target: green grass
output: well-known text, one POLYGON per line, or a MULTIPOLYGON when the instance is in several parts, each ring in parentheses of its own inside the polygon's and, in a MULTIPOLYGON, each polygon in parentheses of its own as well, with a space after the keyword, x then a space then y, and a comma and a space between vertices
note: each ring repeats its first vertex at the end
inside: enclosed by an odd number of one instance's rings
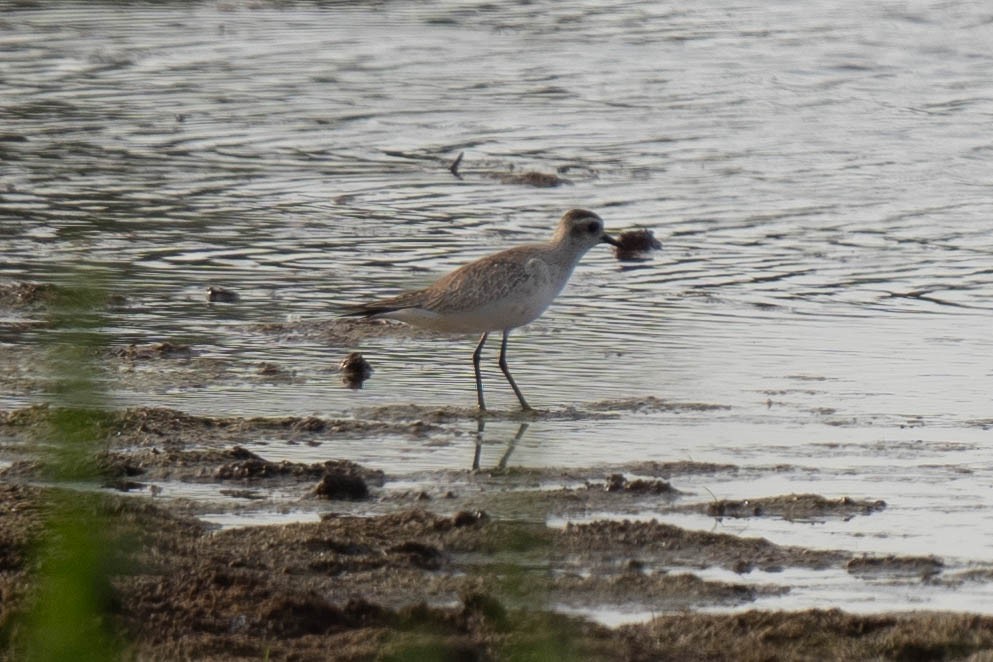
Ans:
POLYGON ((60 289, 51 311, 51 324, 42 340, 49 360, 45 363, 52 399, 45 444, 46 481, 53 488, 46 491, 46 528, 36 548, 32 590, 14 642, 18 660, 109 660, 121 657, 122 646, 108 618, 113 607, 113 592, 110 580, 113 564, 118 557, 99 493, 100 477, 95 458, 103 448, 105 415, 99 409, 107 399, 98 382, 95 360, 104 344, 102 334, 103 288, 84 277, 81 285, 60 289))

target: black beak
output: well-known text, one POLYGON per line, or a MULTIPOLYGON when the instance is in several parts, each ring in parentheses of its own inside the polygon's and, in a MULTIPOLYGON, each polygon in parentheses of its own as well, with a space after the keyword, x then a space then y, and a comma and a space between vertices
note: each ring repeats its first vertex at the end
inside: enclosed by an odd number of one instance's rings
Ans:
POLYGON ((606 243, 616 247, 618 247, 621 245, 619 241, 607 234, 603 234, 601 238, 601 243, 606 243))

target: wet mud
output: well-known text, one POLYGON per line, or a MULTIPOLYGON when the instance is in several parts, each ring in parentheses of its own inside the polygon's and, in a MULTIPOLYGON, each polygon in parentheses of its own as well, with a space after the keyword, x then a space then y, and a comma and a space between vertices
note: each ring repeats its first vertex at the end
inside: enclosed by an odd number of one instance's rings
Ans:
MULTIPOLYGON (((793 519, 870 516, 886 504, 808 494, 684 505, 694 495, 678 488, 680 476, 735 473, 736 466, 694 462, 650 463, 608 468, 526 470, 500 467, 423 474, 424 489, 391 489, 392 476, 341 459, 311 464, 269 460, 244 446, 258 440, 319 444, 337 436, 394 433, 422 437, 459 411, 408 419, 406 410, 375 419, 201 417, 166 409, 138 408, 101 414, 97 426, 104 446, 89 469, 103 480, 86 493, 122 539, 142 541, 120 547, 126 561, 111 578, 113 624, 132 655, 145 659, 322 659, 333 649, 337 660, 428 655, 474 659, 502 659, 511 651, 567 650, 574 659, 789 659, 793 653, 827 659, 922 659, 915 654, 969 653, 993 645, 993 619, 945 614, 854 616, 837 611, 749 612, 720 615, 690 613, 698 610, 742 608, 759 598, 789 593, 789 584, 707 579, 699 571, 718 568, 743 577, 754 570, 777 574, 788 568, 840 569, 866 580, 897 577, 942 582, 942 559, 868 555, 778 545, 761 538, 685 529, 655 520, 595 519, 548 526, 547 517, 594 512, 637 512, 640 502, 677 512, 689 507, 716 519, 765 516, 793 519), (208 512, 252 513, 275 506, 286 512, 312 512, 317 521, 220 529, 199 519, 208 512), (576 614, 604 611, 645 614, 643 623, 608 629, 576 614), (162 485, 210 485, 214 497, 162 498, 162 485)), ((0 530, 0 624, 12 651, 17 651, 23 614, 32 600, 31 551, 45 531, 45 503, 56 488, 43 486, 47 472, 39 458, 54 411, 44 406, 0 412, 0 454, 3 458, 0 530)), ((668 406, 647 399, 629 406, 668 406)))
POLYGON ((592 3, 222 3, 12 3, 5 8, 4 127, 0 131, 5 278, 57 280, 0 285, 0 658, 21 659, 22 616, 37 594, 37 540, 46 538, 49 504, 67 491, 105 520, 117 539, 105 620, 135 659, 738 659, 876 660, 991 659, 991 619, 972 615, 743 611, 751 606, 805 604, 800 592, 850 609, 924 605, 979 609, 992 579, 987 542, 989 391, 990 226, 988 185, 989 9, 972 3, 778 3, 775 11, 734 11, 724 3, 686 3, 673 12, 625 2, 606 11, 592 3), (446 356, 430 334, 387 322, 296 320, 319 316, 444 268, 460 256, 542 235, 567 203, 598 205, 613 233, 644 223, 661 234, 663 254, 646 228, 620 263, 603 246, 586 260, 559 304, 533 330, 541 341, 516 347, 512 364, 543 372, 549 409, 477 414, 471 407, 360 406, 415 398, 444 369, 444 387, 470 405, 469 342, 447 364, 420 362, 421 355, 446 356), (77 471, 97 479, 57 488, 48 471, 56 410, 26 406, 78 394, 70 379, 90 377, 111 410, 91 417, 100 445, 77 471), (352 349, 364 349, 376 368, 362 393, 348 390, 333 368, 352 349), (92 355, 61 374, 52 348, 78 331, 95 336, 92 355), (518 424, 540 423, 516 448, 473 438, 474 421, 493 422, 502 444, 518 424), (74 320, 63 288, 112 290, 74 320), (520 469, 515 460, 553 448, 570 466, 520 469), (642 622, 608 629, 597 612, 624 613, 642 622), (232 412, 315 412, 323 416, 233 417, 232 412), (415 351, 378 358, 394 341, 415 351), (897 585, 898 600, 873 590, 897 585))
POLYGON ((817 494, 790 494, 786 495, 745 500, 722 500, 714 501, 698 508, 710 517, 721 518, 774 517, 790 521, 800 521, 815 522, 830 518, 850 519, 858 515, 866 515, 885 509, 886 503, 881 500, 868 500, 843 497, 836 499, 827 499, 817 494))
MULTIPOLYGON (((416 508, 373 517, 328 514, 314 523, 215 530, 194 518, 175 512, 169 502, 103 494, 89 500, 90 509, 111 524, 110 540, 126 540, 109 581, 109 619, 128 656, 141 659, 287 659, 304 660, 335 659, 495 659, 552 652, 566 659, 621 660, 678 659, 936 659, 965 656, 993 647, 993 618, 954 614, 850 615, 839 611, 749 612, 734 614, 696 614, 685 611, 703 605, 747 604, 759 594, 780 589, 703 580, 691 573, 664 570, 671 563, 726 563, 741 555, 790 563, 835 564, 842 555, 779 548, 766 542, 709 534, 696 534, 653 523, 599 523, 556 530, 540 525, 495 520, 480 513, 439 514, 416 508), (560 612, 563 606, 647 603, 660 615, 646 622, 612 629, 560 612)), ((47 500, 53 489, 6 483, 0 487, 0 626, 9 653, 16 655, 23 642, 24 613, 32 603, 32 548, 43 534, 47 500)))
MULTIPOLYGON (((525 427, 539 420, 595 421, 642 413, 719 412, 723 404, 643 397, 593 402, 554 410, 478 412, 470 407, 389 406, 357 408, 348 418, 200 416, 166 408, 140 407, 89 414, 101 449, 76 470, 99 479, 74 488, 110 527, 116 561, 109 582, 108 619, 129 656, 140 659, 502 659, 554 653, 568 659, 639 660, 670 659, 937 659, 981 654, 993 647, 993 618, 943 613, 855 615, 837 611, 741 611, 759 600, 791 593, 787 570, 837 571, 864 582, 900 582, 950 586, 991 580, 986 567, 948 572, 944 560, 933 556, 869 555, 852 551, 788 546, 718 528, 725 521, 764 517, 802 523, 873 516, 886 508, 884 501, 812 494, 759 495, 745 500, 718 500, 683 486, 689 477, 737 475, 737 465, 682 461, 571 468, 520 468, 508 462, 514 442, 495 466, 481 466, 479 453, 465 469, 424 471, 395 476, 341 458, 309 463, 270 459, 267 450, 300 444, 333 448, 335 440, 400 436, 422 444, 436 435, 459 436, 471 447, 473 439, 463 431, 466 422, 514 421, 525 427), (644 511, 711 517, 715 530, 703 532, 637 516, 644 511), (590 617, 600 613, 635 615, 636 624, 607 628, 590 617), (249 525, 221 527, 210 522, 229 515, 249 525), (276 514, 291 523, 266 524, 276 514)), ((24 644, 25 616, 37 594, 34 551, 46 535, 48 505, 56 494, 44 459, 59 410, 42 405, 0 410, 0 641, 14 660, 24 644)), ((108 347, 99 352, 100 366, 120 379, 152 379, 158 367, 169 366, 172 381, 187 373, 191 381, 221 378, 228 372, 223 360, 203 358, 196 347, 171 339, 108 347)), ((332 320, 253 326, 249 332, 282 338, 303 336, 348 346, 372 334, 424 334, 386 321, 332 320)), ((17 284, 0 291, 0 307, 27 315, 49 306, 57 293, 52 288, 17 284)), ((293 381, 293 373, 277 364, 257 365, 257 379, 293 381)), ((5 376, 4 386, 32 390, 30 364, 5 376)), ((11 353, 8 364, 16 368, 24 361, 11 353)))

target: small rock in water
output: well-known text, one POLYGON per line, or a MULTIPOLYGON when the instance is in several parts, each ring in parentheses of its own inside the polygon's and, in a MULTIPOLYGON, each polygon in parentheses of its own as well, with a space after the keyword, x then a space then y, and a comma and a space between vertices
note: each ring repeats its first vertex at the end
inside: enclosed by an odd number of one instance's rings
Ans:
POLYGON ((207 301, 212 302, 233 303, 238 301, 240 298, 238 294, 231 290, 221 287, 211 286, 207 288, 207 301))
POLYGON ((346 472, 328 471, 314 489, 315 496, 326 499, 360 500, 369 497, 369 491, 366 482, 359 476, 346 472))
POLYGON ((343 383, 350 388, 355 389, 361 388, 364 381, 370 377, 373 371, 371 365, 363 356, 360 352, 351 352, 343 359, 339 365, 339 370, 341 374, 343 383))
POLYGON ((474 511, 460 511, 453 516, 451 522, 455 528, 460 528, 488 522, 490 518, 488 514, 480 510, 474 511))
POLYGON ((618 260, 637 260, 646 259, 653 250, 662 250, 662 243, 655 238, 653 232, 647 229, 640 229, 622 232, 616 237, 619 245, 615 247, 615 255, 618 260))

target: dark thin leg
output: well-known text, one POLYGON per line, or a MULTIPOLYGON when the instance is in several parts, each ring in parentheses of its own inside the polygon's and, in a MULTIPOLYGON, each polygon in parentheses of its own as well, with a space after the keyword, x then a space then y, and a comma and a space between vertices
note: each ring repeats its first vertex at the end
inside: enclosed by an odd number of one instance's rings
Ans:
POLYGON ((505 376, 515 393, 521 405, 523 410, 532 410, 524 398, 519 388, 510 374, 506 360, 506 353, 509 331, 504 330, 502 338, 501 350, 499 360, 499 365, 505 376))
POLYGON ((483 333, 473 354, 473 363, 476 383, 478 404, 480 410, 485 412, 485 408, 480 367, 481 352, 488 337, 488 332, 483 333))

